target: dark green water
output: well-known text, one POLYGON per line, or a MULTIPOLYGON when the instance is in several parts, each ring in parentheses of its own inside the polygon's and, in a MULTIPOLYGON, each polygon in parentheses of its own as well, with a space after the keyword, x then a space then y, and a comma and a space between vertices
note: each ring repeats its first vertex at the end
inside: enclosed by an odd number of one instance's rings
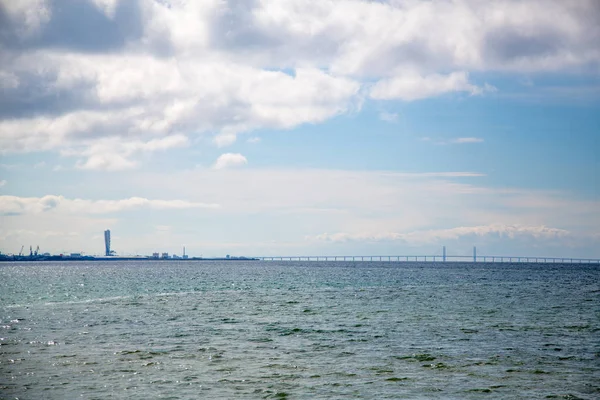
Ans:
POLYGON ((292 399, 345 398, 475 399, 484 398, 547 399, 600 399, 600 266, 589 265, 352 263, 298 262, 172 262, 159 262, 0 264, 0 399, 107 399, 283 398, 292 399))

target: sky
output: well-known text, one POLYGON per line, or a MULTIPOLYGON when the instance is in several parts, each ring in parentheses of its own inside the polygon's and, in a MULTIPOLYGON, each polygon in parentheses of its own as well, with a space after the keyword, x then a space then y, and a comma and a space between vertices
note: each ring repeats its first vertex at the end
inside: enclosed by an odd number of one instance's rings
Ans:
POLYGON ((469 255, 475 245, 480 255, 499 255, 600 258, 600 3, 596 0, 386 0, 0 0, 0 252, 10 254, 38 246, 41 252, 104 254, 103 230, 112 230, 112 247, 119 256, 163 252, 181 255, 183 245, 190 256, 401 255, 432 254, 469 255))

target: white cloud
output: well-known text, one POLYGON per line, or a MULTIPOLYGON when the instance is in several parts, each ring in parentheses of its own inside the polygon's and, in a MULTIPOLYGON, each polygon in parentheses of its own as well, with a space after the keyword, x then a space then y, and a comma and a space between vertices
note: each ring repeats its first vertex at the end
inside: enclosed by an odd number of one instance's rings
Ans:
POLYGON ((395 75, 406 68, 424 71, 463 70, 553 70, 571 66, 597 62, 600 55, 593 41, 598 39, 600 30, 593 22, 599 13, 597 4, 593 1, 571 2, 542 0, 512 1, 398 1, 380 2, 345 0, 330 2, 296 0, 287 2, 283 5, 276 1, 261 2, 261 8, 256 13, 259 23, 252 25, 252 19, 245 20, 250 24, 234 28, 231 37, 242 40, 241 33, 254 33, 272 40, 269 50, 280 57, 292 57, 293 51, 316 62, 331 64, 334 72, 352 75, 376 76, 395 75), (561 15, 560 21, 556 20, 556 15, 561 15))
POLYGON ((450 92, 466 92, 472 95, 481 94, 483 89, 470 83, 469 84, 467 72, 454 72, 448 75, 433 74, 428 76, 421 76, 417 74, 405 74, 394 78, 381 80, 374 85, 370 92, 370 96, 375 99, 400 99, 409 101, 438 96, 450 92))
POLYGON ((217 170, 222 169, 241 166, 247 164, 247 159, 242 155, 238 153, 225 153, 218 157, 212 168, 217 170))
POLYGON ((114 18, 116 10, 116 8, 119 2, 119 0, 92 0, 92 1, 106 16, 110 18, 114 18))
POLYGON ((95 145, 88 151, 86 151, 87 160, 84 162, 78 162, 77 167, 82 169, 97 170, 116 171, 134 168, 138 165, 137 162, 128 159, 126 155, 116 152, 112 152, 106 148, 99 150, 97 145, 95 145))
POLYGON ((261 138, 259 137, 251 137, 247 139, 247 143, 254 144, 260 143, 261 142, 261 138))
POLYGON ((72 156, 85 157, 87 160, 78 162, 78 168, 85 169, 114 171, 134 168, 138 163, 130 158, 139 153, 150 153, 188 145, 188 140, 186 136, 180 135, 173 135, 157 139, 153 139, 146 142, 140 141, 123 141, 114 137, 98 140, 93 144, 88 147, 81 150, 66 150, 61 153, 66 156, 72 156))
POLYGON ((179 200, 165 200, 149 199, 138 197, 134 197, 118 200, 101 200, 69 199, 62 196, 48 195, 41 197, 27 197, 7 196, 0 196, 0 214, 5 215, 37 214, 50 211, 56 211, 61 213, 92 214, 96 214, 113 213, 128 210, 146 208, 160 210, 178 209, 201 208, 218 208, 219 204, 212 204, 179 200))
POLYGON ((3 1, 0 5, 11 23, 12 23, 17 34, 24 37, 31 36, 37 33, 41 26, 42 26, 50 20, 52 13, 47 1, 45 0, 28 0, 12 1, 3 1))
POLYGON ((435 139, 428 137, 423 137, 419 140, 426 142, 436 145, 464 144, 480 143, 484 142, 484 138, 470 137, 462 137, 450 139, 435 139))
POLYGON ((2 187, 6 185, 7 181, 5 180, 0 180, 0 187, 2 187))
POLYGON ((477 143, 481 143, 485 141, 481 138, 473 137, 462 137, 460 138, 456 138, 451 140, 450 142, 453 143, 458 144, 477 143))
POLYGON ((543 226, 529 226, 493 224, 483 226, 461 227, 446 229, 416 231, 405 233, 388 232, 376 233, 350 233, 320 234, 313 237, 308 237, 309 240, 336 242, 359 241, 375 242, 384 241, 401 241, 411 245, 419 245, 429 243, 439 243, 450 240, 458 240, 464 237, 471 237, 473 236, 484 237, 494 236, 507 239, 516 240, 522 239, 527 237, 539 240, 558 239, 565 238, 571 235, 569 231, 562 229, 543 226))
POLYGON ((217 147, 222 148, 220 147, 225 147, 233 144, 237 140, 237 136, 234 134, 220 134, 216 136, 215 136, 213 140, 217 147))
POLYGON ((397 172, 390 174, 396 177, 409 178, 446 178, 469 177, 482 177, 487 176, 483 173, 471 172, 435 172, 407 173, 397 172))
POLYGON ((398 114, 396 113, 385 112, 381 112, 379 115, 380 120, 387 122, 393 123, 397 122, 398 118, 398 114))

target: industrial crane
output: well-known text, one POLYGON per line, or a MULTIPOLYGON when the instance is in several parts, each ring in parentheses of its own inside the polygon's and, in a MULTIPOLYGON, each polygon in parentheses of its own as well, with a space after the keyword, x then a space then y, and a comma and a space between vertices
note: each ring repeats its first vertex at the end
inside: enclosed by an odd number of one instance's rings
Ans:
POLYGON ((38 244, 34 252, 34 256, 38 256, 39 250, 39 246, 38 244))
POLYGON ((19 256, 22 256, 23 251, 24 247, 24 246, 23 244, 19 252, 19 256))

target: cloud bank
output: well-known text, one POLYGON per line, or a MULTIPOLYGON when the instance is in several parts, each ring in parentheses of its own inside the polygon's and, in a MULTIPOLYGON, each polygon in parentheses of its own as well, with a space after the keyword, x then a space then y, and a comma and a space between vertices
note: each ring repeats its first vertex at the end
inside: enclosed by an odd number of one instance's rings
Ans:
POLYGON ((242 155, 238 153, 225 153, 218 158, 212 168, 217 170, 222 169, 241 166, 247 164, 247 159, 242 155))
POLYGON ((0 215, 13 216, 24 214, 37 214, 45 212, 56 211, 63 213, 88 214, 103 214, 120 212, 126 210, 141 209, 145 208, 158 210, 179 209, 204 208, 218 208, 219 204, 209 204, 179 200, 157 200, 138 197, 134 197, 118 200, 101 200, 69 199, 62 196, 48 195, 41 197, 27 197, 7 196, 0 196, 0 215))
POLYGON ((571 236, 571 232, 563 229, 554 228, 543 226, 531 226, 492 224, 488 225, 467 227, 459 227, 447 229, 429 230, 415 231, 407 233, 397 233, 393 232, 377 233, 367 233, 349 234, 351 233, 320 234, 313 237, 308 237, 309 240, 313 240, 333 242, 364 241, 369 242, 392 241, 400 241, 412 245, 418 245, 434 243, 441 243, 442 241, 457 240, 469 237, 491 237, 504 238, 514 240, 523 240, 528 238, 538 240, 559 239, 571 236))
POLYGON ((319 123, 336 116, 357 111, 365 101, 413 101, 443 95, 482 95, 496 89, 490 84, 471 77, 482 72, 521 73, 552 73, 567 70, 595 70, 600 63, 600 6, 597 1, 501 0, 486 2, 472 0, 406 1, 339 0, 335 2, 314 0, 266 1, 94 0, 0 0, 0 153, 52 151, 75 159, 78 168, 118 170, 137 167, 141 153, 186 146, 197 135, 213 135, 215 145, 222 147, 233 144, 239 135, 261 129, 290 129, 306 123, 319 123))

